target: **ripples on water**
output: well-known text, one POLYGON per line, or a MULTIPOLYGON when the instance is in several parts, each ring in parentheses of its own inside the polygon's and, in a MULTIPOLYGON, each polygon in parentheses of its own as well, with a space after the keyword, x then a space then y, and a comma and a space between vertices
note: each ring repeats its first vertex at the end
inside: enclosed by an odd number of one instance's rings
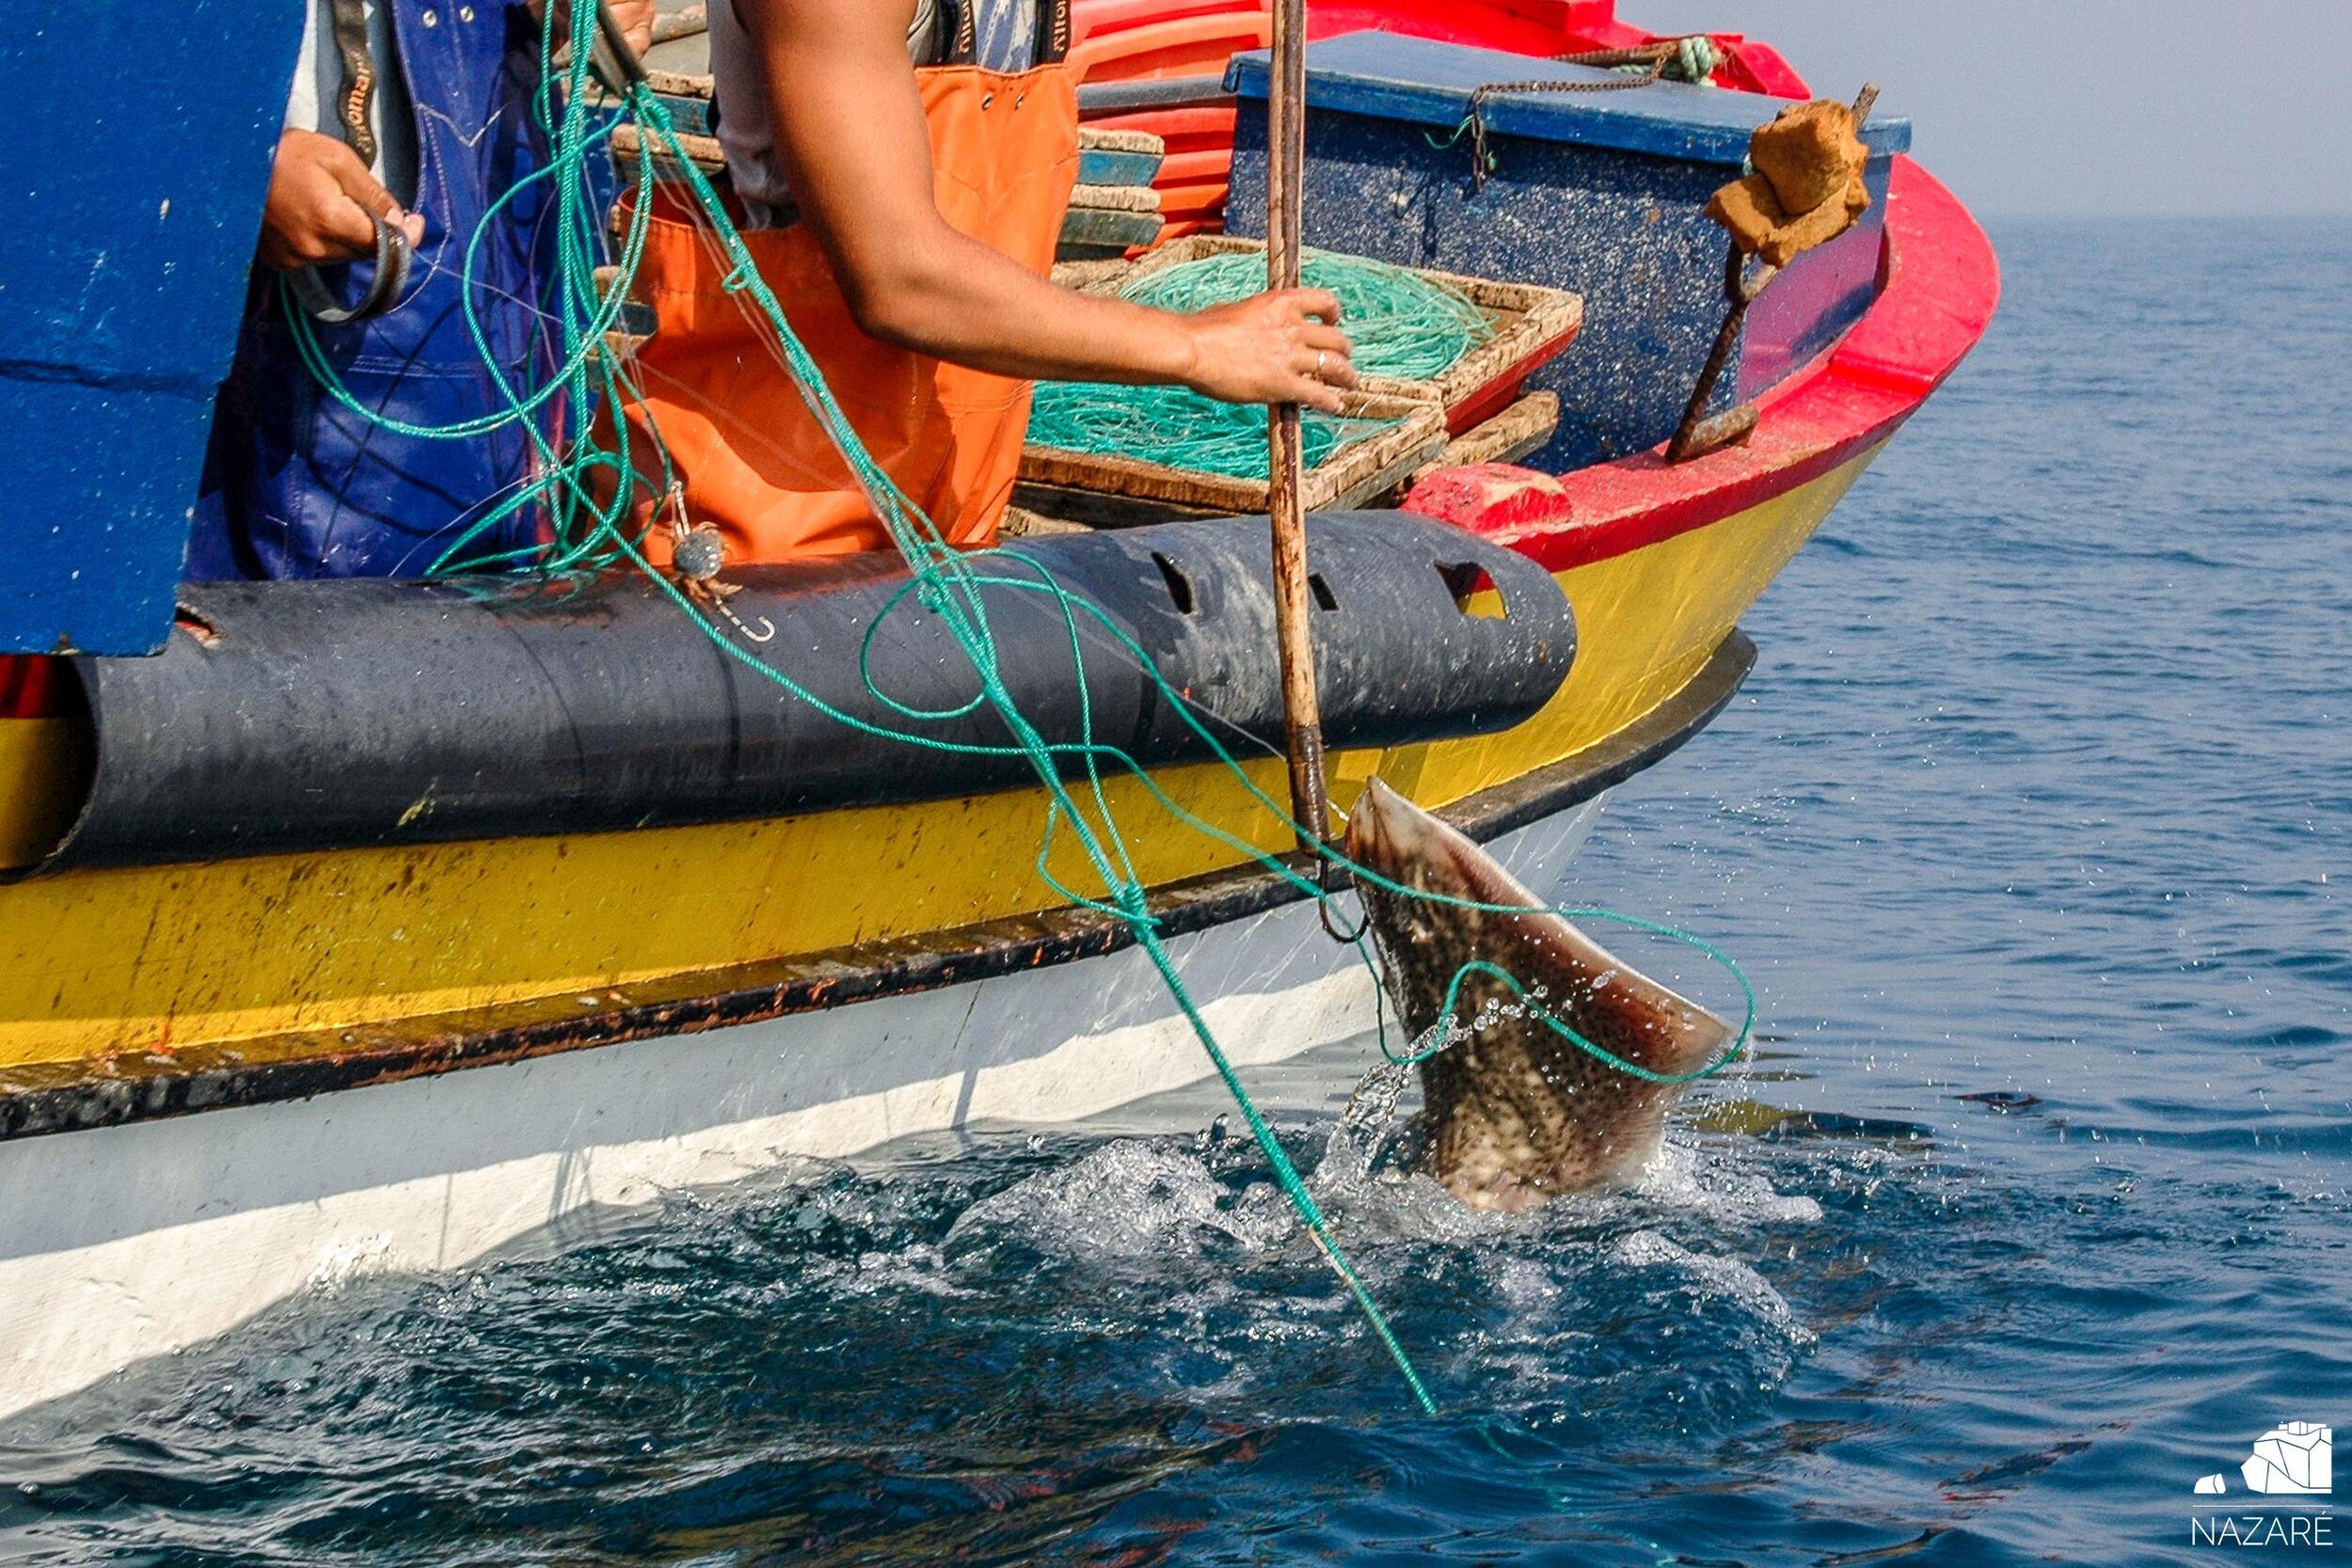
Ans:
MULTIPOLYGON (((2352 571, 2351 231, 2339 224, 2239 231, 2222 259, 2135 226, 2002 230, 2008 296, 1988 343, 1855 491, 1748 622, 1764 656, 1744 697, 1696 746, 1621 793, 1566 892, 1691 924, 1740 954, 1760 984, 1770 1041, 1744 1078, 1711 1086, 1643 1190, 1515 1220, 1473 1218, 1333 1126, 1364 1053, 1325 1053, 1267 1076, 1284 1128, 1445 1409, 1412 1418, 1391 1369, 1285 1213, 1247 1141, 1120 1127, 930 1145, 670 1205, 451 1279, 364 1279, 0 1432, 0 1558, 168 1562, 1199 1562, 1449 1560, 1688 1564, 2210 1560, 2186 1542, 2190 1484, 2290 1418, 2352 1427, 2352 571)), ((1206 1127, 1217 1108, 1200 1093, 1158 1107, 1157 1122, 1206 1127)))

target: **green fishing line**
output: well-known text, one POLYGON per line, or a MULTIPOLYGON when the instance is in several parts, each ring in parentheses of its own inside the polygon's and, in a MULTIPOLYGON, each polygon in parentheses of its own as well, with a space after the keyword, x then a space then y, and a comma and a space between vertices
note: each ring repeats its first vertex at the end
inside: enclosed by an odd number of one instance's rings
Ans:
MULTIPOLYGON (((622 110, 642 131, 634 214, 609 286, 595 277, 601 246, 588 162, 612 128, 586 114, 594 8, 573 7, 564 38, 549 21, 541 44, 544 62, 568 44, 570 70, 549 69, 538 109, 554 151, 540 178, 554 184, 560 237, 557 276, 542 309, 561 324, 562 352, 539 387, 516 387, 500 372, 503 411, 438 427, 404 426, 352 396, 298 315, 294 329, 308 366, 331 396, 364 418, 415 435, 464 440, 516 421, 530 431, 538 470, 501 500, 497 515, 535 504, 548 521, 548 541, 524 559, 463 559, 464 540, 436 563, 435 571, 528 565, 553 572, 622 562, 644 573, 725 657, 850 728, 937 752, 1019 755, 1030 764, 1047 800, 1034 866, 1057 897, 1118 918, 1152 965, 1248 1125, 1279 1184, 1425 1413, 1435 1403, 1363 1281, 1338 1245, 1326 1214, 1251 1098, 1179 973, 1104 787, 1105 768, 1133 777, 1160 809, 1311 896, 1325 896, 1321 880, 1184 807, 1139 761, 1095 736, 1081 624, 1107 631, 1259 808, 1284 822, 1289 811, 1258 784, 1208 725, 1209 715, 1160 675, 1146 650, 1099 607, 1066 589, 1042 563, 1013 551, 956 551, 866 449, 757 270, 718 194, 687 156, 665 106, 642 82, 628 92, 622 110), (833 705, 769 663, 644 559, 638 504, 666 493, 670 467, 653 431, 657 473, 632 461, 626 419, 592 424, 589 411, 641 402, 630 367, 606 341, 642 256, 657 151, 667 152, 731 270, 724 284, 765 326, 811 414, 826 431, 908 564, 912 576, 870 625, 857 659, 865 689, 907 727, 878 723, 833 705), (1080 704, 1077 740, 1049 741, 1022 712, 1002 673, 985 591, 1046 594, 1059 608, 1080 704), (923 612, 944 621, 972 668, 978 688, 969 701, 942 709, 915 709, 877 688, 868 657, 875 629, 892 614, 923 612), (996 746, 952 740, 918 729, 986 704, 1002 720, 1008 738, 996 746), (1048 863, 1064 832, 1078 844, 1102 895, 1070 886, 1048 863), (542 429, 542 409, 568 416, 542 429)), ((1727 1064, 1747 1040, 1756 996, 1735 963, 1696 938, 1604 910, 1565 911, 1621 921, 1683 940, 1724 964, 1748 1002, 1739 1038, 1709 1071, 1727 1064)), ((1375 351, 1366 370, 1398 365, 1362 291, 1355 290, 1350 329, 1375 351)), ((478 233, 465 249, 466 316, 485 362, 499 370, 470 298, 478 233)), ((1254 257, 1216 272, 1232 298, 1258 291, 1263 276, 1254 257)), ((1264 473, 1265 416, 1258 407, 1231 408, 1255 446, 1257 473, 1264 473)), ((1359 881, 1470 910, 1496 907, 1405 888, 1354 865, 1359 881)), ((1345 302, 1370 262, 1319 275, 1345 302)), ((1327 453, 1350 435, 1343 420, 1318 438, 1310 420, 1308 451, 1327 453)), ((1327 859, 1349 866, 1338 849, 1323 847, 1327 859)), ((1476 339, 1465 325, 1460 356, 1476 339)))

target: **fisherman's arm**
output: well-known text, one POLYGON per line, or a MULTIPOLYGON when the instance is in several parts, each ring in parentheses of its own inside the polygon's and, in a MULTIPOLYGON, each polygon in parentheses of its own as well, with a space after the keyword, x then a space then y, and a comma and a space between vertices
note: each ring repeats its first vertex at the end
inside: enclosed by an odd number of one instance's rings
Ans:
POLYGON ((933 198, 930 145, 917 86, 906 54, 909 0, 732 0, 761 55, 782 164, 862 329, 881 340, 983 371, 1019 377, 1184 385, 1232 402, 1295 402, 1340 412, 1339 389, 1356 382, 1335 299, 1319 290, 1276 292, 1188 316, 1060 289, 946 222, 933 198))

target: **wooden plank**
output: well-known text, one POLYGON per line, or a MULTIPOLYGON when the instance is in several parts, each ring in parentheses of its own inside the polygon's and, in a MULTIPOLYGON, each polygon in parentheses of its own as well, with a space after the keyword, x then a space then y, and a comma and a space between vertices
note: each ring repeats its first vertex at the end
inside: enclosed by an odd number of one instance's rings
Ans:
POLYGON ((1161 209, 1161 200, 1158 193, 1148 185, 1098 185, 1079 184, 1073 187, 1070 201, 1071 210, 1097 210, 1158 214, 1161 209))
POLYGON ((1051 271, 1051 279, 1057 286, 1085 292, 1101 279, 1123 275, 1128 267, 1124 261, 1058 261, 1051 271))
POLYGON ((1129 185, 1149 186, 1157 176, 1163 158, 1157 153, 1089 149, 1082 146, 1079 152, 1078 180, 1081 185, 1129 185))
POLYGON ((667 71, 649 66, 646 71, 648 84, 657 94, 699 99, 707 102, 713 97, 713 78, 709 74, 667 71))
POLYGON ((679 94, 657 92, 656 97, 669 114, 675 128, 681 134, 701 136, 710 135, 713 132, 709 118, 711 105, 710 99, 679 94))
POLYGON ((1147 132, 1082 124, 1077 133, 1078 147, 1082 153, 1090 150, 1116 152, 1158 154, 1166 151, 1163 138, 1147 132))
POLYGON ((1133 247, 1149 245, 1157 235, 1162 222, 1157 213, 1073 207, 1066 214, 1057 243, 1057 261, 1065 251, 1102 257, 1121 257, 1133 247))
POLYGON ((999 531, 1004 537, 1031 538, 1089 531, 1085 524, 1014 504, 1008 506, 1000 522, 999 531))
MULTIPOLYGON (((715 138, 702 135, 681 135, 677 140, 690 160, 707 176, 723 172, 726 165, 723 150, 715 138)), ((635 123, 624 123, 614 128, 610 144, 616 166, 625 178, 634 173, 644 135, 635 123)), ((682 171, 665 145, 656 144, 654 153, 657 179, 668 180, 683 179, 682 171)))

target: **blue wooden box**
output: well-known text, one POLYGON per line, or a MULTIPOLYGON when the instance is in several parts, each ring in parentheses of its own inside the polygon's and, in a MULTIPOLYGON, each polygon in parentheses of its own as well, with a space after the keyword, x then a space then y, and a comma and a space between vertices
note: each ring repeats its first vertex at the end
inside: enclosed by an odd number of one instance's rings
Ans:
MULTIPOLYGON (((1573 290, 1584 297, 1584 326, 1575 346, 1529 383, 1562 397, 1560 431, 1530 464, 1559 472, 1658 444, 1672 434, 1721 323, 1726 235, 1702 211, 1715 188, 1741 174, 1750 133, 1788 105, 1783 99, 1670 82, 1594 92, 1495 95, 1484 106, 1495 167, 1475 192, 1469 135, 1455 135, 1480 86, 1528 80, 1611 80, 1608 71, 1403 36, 1363 31, 1310 45, 1304 232, 1307 244, 1405 264, 1573 290)), ((1737 388, 1726 376, 1720 404, 1758 392, 1827 346, 1859 316, 1876 291, 1889 158, 1909 146, 1909 121, 1873 117, 1864 132, 1873 205, 1851 232, 1801 258, 1767 289, 1748 316, 1737 388)), ((1242 98, 1226 227, 1241 236, 1264 234, 1266 54, 1236 55, 1227 82, 1242 98)))

